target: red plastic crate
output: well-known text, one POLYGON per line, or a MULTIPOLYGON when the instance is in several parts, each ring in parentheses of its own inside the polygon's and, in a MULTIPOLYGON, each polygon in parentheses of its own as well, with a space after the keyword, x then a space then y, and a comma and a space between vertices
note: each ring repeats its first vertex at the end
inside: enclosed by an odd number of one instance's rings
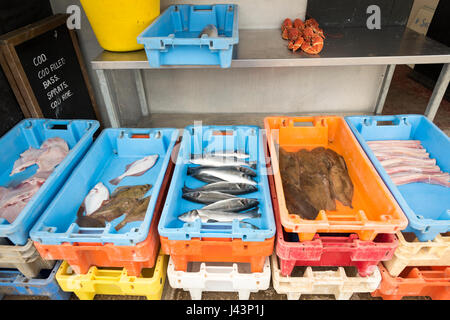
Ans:
POLYGON ((437 266, 431 267, 408 267, 397 277, 392 277, 381 262, 378 267, 379 267, 382 278, 380 285, 377 290, 370 294, 374 297, 381 297, 385 300, 400 300, 406 296, 428 296, 434 300, 450 300, 450 267, 441 267, 437 266))
MULTIPOLYGON (((168 165, 155 208, 154 214, 147 239, 133 246, 117 246, 111 243, 102 245, 98 243, 64 243, 60 245, 44 245, 37 242, 33 242, 43 258, 49 260, 66 260, 68 263, 77 274, 86 274, 92 266, 103 267, 117 267, 126 268, 129 276, 140 276, 142 268, 153 268, 159 251, 160 242, 157 228, 168 190, 175 165, 173 161, 171 160, 168 165)), ((177 141, 172 154, 172 159, 176 159, 179 148, 179 141, 177 141)))
POLYGON ((276 253, 279 259, 281 272, 282 276, 290 276, 295 266, 353 266, 357 268, 360 275, 365 276, 371 275, 380 261, 384 261, 392 259, 394 253, 399 243, 395 234, 378 234, 374 241, 361 241, 355 233, 348 236, 325 236, 318 234, 315 235, 312 241, 299 242, 297 234, 287 232, 282 228, 280 220, 280 214, 275 186, 274 175, 269 175, 268 177, 271 195, 277 230, 276 241, 276 253), (290 236, 294 239, 297 237, 296 241, 289 241, 290 236))

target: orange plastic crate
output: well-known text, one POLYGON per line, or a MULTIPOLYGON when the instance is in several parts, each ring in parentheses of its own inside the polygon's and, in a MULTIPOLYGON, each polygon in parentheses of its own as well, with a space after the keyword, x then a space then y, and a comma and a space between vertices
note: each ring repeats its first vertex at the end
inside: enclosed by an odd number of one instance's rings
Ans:
POLYGON ((435 300, 450 300, 450 267, 440 267, 436 266, 432 267, 408 267, 397 277, 392 277, 381 262, 378 266, 382 276, 382 280, 378 289, 371 294, 374 297, 381 297, 385 300, 399 300, 406 296, 428 296, 435 300))
POLYGON ((357 233, 361 240, 373 241, 378 233, 393 233, 406 228, 408 221, 403 212, 385 185, 349 128, 343 117, 327 116, 325 117, 271 117, 265 118, 265 127, 267 135, 276 190, 279 202, 281 223, 286 231, 298 233, 300 241, 311 241, 316 233, 357 233), (321 210, 315 220, 309 220, 303 219, 298 215, 288 212, 284 195, 282 182, 279 170, 278 153, 278 146, 289 152, 294 152, 304 148, 309 150, 319 147, 326 147, 332 149, 344 157, 347 165, 349 174, 354 186, 353 209, 345 206, 336 200, 337 211, 327 211, 321 210))
POLYGON ((275 237, 259 242, 245 242, 240 239, 218 238, 207 238, 201 239, 197 238, 189 240, 169 240, 165 237, 160 237, 162 249, 165 255, 170 255, 175 266, 175 271, 187 271, 187 266, 189 262, 226 262, 251 263, 251 272, 262 272, 266 258, 272 254, 274 246, 274 241, 275 237))
MULTIPOLYGON (((85 243, 64 243, 61 245, 44 245, 37 242, 33 242, 43 258, 49 260, 66 260, 67 262, 77 274, 86 274, 92 266, 103 267, 117 267, 126 268, 129 276, 140 276, 142 268, 153 268, 158 254, 159 246, 159 236, 157 228, 175 165, 173 161, 171 160, 166 171, 166 174, 159 193, 152 222, 148 236, 146 240, 133 246, 117 246, 113 244, 85 243)), ((171 159, 176 159, 179 148, 179 141, 175 147, 171 159)))

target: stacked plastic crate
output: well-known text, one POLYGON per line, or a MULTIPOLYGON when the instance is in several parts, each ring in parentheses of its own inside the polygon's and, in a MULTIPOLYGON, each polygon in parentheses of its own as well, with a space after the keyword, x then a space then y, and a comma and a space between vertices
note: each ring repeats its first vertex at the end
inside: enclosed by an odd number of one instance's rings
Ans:
POLYGON ((398 243, 395 233, 405 228, 408 222, 402 211, 372 165, 342 117, 270 117, 265 119, 265 128, 267 132, 269 150, 272 163, 273 175, 269 176, 271 183, 272 200, 277 224, 277 237, 276 250, 272 257, 273 286, 278 293, 287 295, 288 299, 298 299, 304 294, 323 294, 334 295, 336 299, 350 299, 353 293, 369 293, 378 288, 382 276, 376 265, 381 261, 389 260, 393 255, 398 243), (350 178, 354 186, 353 209, 338 203, 335 211, 321 210, 315 220, 302 219, 298 212, 288 212, 279 167, 278 153, 280 148, 288 152, 295 152, 301 149, 311 150, 317 147, 330 148, 342 156, 345 160, 350 178))
MULTIPOLYGON (((44 182, 15 219, 11 221, 0 217, 0 296, 7 295, 25 295, 46 296, 52 299, 68 299, 70 295, 61 290, 55 278, 56 271, 62 262, 45 261, 38 252, 29 236, 29 231, 62 185, 92 144, 94 134, 99 126, 98 121, 69 120, 30 119, 25 119, 18 124, 0 139, 0 166, 3 170, 0 174, 0 187, 5 188, 12 188, 18 191, 22 183, 36 174, 38 169, 37 165, 30 165, 19 173, 11 174, 16 161, 20 159, 22 154, 30 148, 39 149, 47 139, 57 137, 63 139, 69 147, 69 152, 44 182)), ((5 205, 0 196, 0 202, 5 210, 5 205)))
POLYGON ((421 146, 425 149, 431 159, 436 159, 436 164, 442 172, 448 173, 450 169, 450 138, 423 115, 400 115, 398 116, 379 116, 347 117, 346 121, 387 186, 403 210, 409 222, 408 227, 402 232, 398 232, 399 245, 392 259, 379 264, 382 277, 381 286, 371 295, 391 300, 400 299, 405 296, 428 296, 436 300, 445 300, 450 298, 450 190, 449 186, 418 182, 396 185, 380 162, 367 142, 384 140, 405 141, 411 140, 420 141, 421 146))
MULTIPOLYGON (((271 275, 269 257, 273 253, 275 226, 267 177, 267 171, 264 150, 263 130, 255 126, 190 126, 185 129, 170 188, 158 228, 163 252, 169 255, 168 277, 170 285, 174 288, 180 288, 190 292, 192 299, 201 299, 204 291, 221 292, 238 292, 240 299, 248 299, 251 292, 268 289, 271 275), (248 155, 247 163, 256 163, 255 191, 237 195, 237 197, 258 199, 260 217, 243 220, 244 224, 236 219, 231 222, 216 222, 213 216, 206 220, 195 219, 191 222, 183 222, 179 216, 192 210, 200 209, 205 205, 187 200, 183 195, 184 191, 213 186, 188 174, 188 169, 198 166, 190 162, 192 158, 202 158, 207 154, 221 154, 235 151, 248 155)), ((232 192, 229 185, 220 191, 224 193, 232 192)))
POLYGON ((174 165, 171 159, 178 136, 178 129, 107 129, 102 132, 53 201, 32 229, 30 235, 42 257, 49 260, 64 260, 55 277, 64 291, 73 292, 81 299, 94 299, 95 294, 144 296, 150 299, 161 299, 166 273, 168 257, 160 253, 159 238, 157 231, 157 226, 174 165), (124 220, 124 215, 105 223, 105 227, 81 227, 77 222, 78 211, 89 191, 101 181, 111 194, 120 186, 152 185, 145 196, 150 198, 143 221, 131 221, 116 230, 116 226, 124 220), (111 180, 123 174, 131 163, 149 155, 159 155, 156 164, 141 175, 125 177, 117 186, 110 183, 111 180))

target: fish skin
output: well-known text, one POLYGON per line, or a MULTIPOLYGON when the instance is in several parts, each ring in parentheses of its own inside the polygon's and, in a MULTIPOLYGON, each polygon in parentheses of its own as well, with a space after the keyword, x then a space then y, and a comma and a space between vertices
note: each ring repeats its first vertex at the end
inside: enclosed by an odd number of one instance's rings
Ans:
POLYGON ((150 197, 148 197, 140 201, 139 205, 133 210, 129 213, 125 213, 126 217, 115 227, 115 230, 118 231, 124 227, 127 224, 131 222, 138 221, 143 221, 145 218, 150 199, 150 197))
POLYGON ((216 182, 218 183, 213 183, 194 189, 189 188, 185 186, 183 188, 183 193, 186 193, 200 191, 216 191, 234 195, 240 195, 252 193, 258 190, 257 186, 249 184, 243 183, 216 182))
POLYGON ((131 176, 140 176, 144 174, 155 165, 160 155, 156 154, 154 155, 147 156, 141 159, 137 160, 126 166, 126 169, 124 173, 118 177, 109 181, 110 184, 117 185, 126 177, 131 176))
POLYGON ((213 210, 231 212, 239 212, 254 208, 258 206, 260 202, 256 199, 248 198, 236 198, 234 199, 222 200, 206 206, 200 209, 203 210, 213 210))
POLYGON ((319 212, 309 201, 304 191, 297 186, 287 182, 283 180, 283 189, 285 197, 286 204, 289 214, 293 214, 298 215, 302 218, 308 220, 315 220, 319 212))
POLYGON ((209 204, 214 203, 218 201, 229 199, 238 198, 234 195, 232 195, 220 192, 212 191, 194 191, 196 192, 183 193, 182 198, 187 200, 193 202, 204 204, 209 204))
POLYGON ((325 160, 324 153, 325 149, 323 147, 314 149, 310 152, 304 149, 303 149, 296 153, 300 169, 300 188, 307 194, 309 202, 318 210, 329 210, 333 211, 336 210, 336 205, 331 191, 329 179, 328 166, 325 160))
POLYGON ((249 211, 242 213, 237 213, 221 211, 211 210, 201 210, 203 209, 193 210, 189 211, 183 214, 178 217, 181 221, 186 222, 192 222, 199 218, 200 218, 203 223, 214 222, 231 223, 234 219, 241 220, 257 218, 261 217, 261 214, 258 213, 259 208, 256 208, 249 211))
POLYGON ((332 150, 327 148, 326 153, 330 162, 331 166, 329 169, 329 175, 330 185, 332 192, 333 196, 344 205, 353 208, 352 203, 353 196, 354 192, 354 187, 349 175, 347 166, 343 157, 332 150))
POLYGON ((148 191, 152 188, 152 185, 148 184, 143 184, 145 185, 125 186, 118 187, 112 192, 111 197, 116 199, 127 198, 134 198, 139 199, 143 198, 148 191))
POLYGON ((257 165, 256 161, 254 162, 246 162, 236 158, 232 157, 225 157, 209 156, 205 156, 201 157, 193 157, 190 161, 190 163, 203 166, 217 167, 230 166, 247 166, 253 169, 256 169, 256 165, 257 165))
POLYGON ((192 176, 199 180, 209 183, 218 182, 221 180, 224 181, 238 183, 245 183, 253 185, 257 184, 252 178, 252 177, 240 172, 237 172, 233 170, 217 170, 214 168, 209 169, 205 169, 199 170, 194 174, 192 176), (214 181, 215 179, 219 179, 219 181, 214 181))
POLYGON ((238 173, 243 173, 247 175, 252 177, 256 177, 257 176, 256 172, 249 168, 242 166, 232 166, 216 167, 204 166, 201 166, 197 167, 190 167, 186 170, 188 175, 192 175, 198 172, 203 170, 207 170, 211 169, 225 171, 234 171, 238 173))
POLYGON ((136 206, 139 205, 139 199, 125 198, 116 200, 114 199, 108 201, 101 207, 96 211, 90 215, 91 217, 102 221, 106 221, 110 222, 128 212, 130 212, 135 209, 136 206))
POLYGON ((84 205, 86 213, 87 217, 88 216, 94 212, 98 209, 99 209, 103 202, 109 200, 109 191, 107 187, 101 182, 99 182, 91 189, 87 195, 84 200, 84 205))

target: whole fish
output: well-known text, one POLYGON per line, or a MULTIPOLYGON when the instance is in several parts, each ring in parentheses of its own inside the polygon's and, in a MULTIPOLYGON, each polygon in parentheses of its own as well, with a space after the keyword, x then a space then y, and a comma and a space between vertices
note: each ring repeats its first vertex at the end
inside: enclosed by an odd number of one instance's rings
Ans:
POLYGON ((109 191, 107 187, 101 182, 99 182, 90 190, 88 194, 85 198, 84 201, 84 206, 86 213, 87 217, 88 216, 94 212, 98 209, 99 209, 103 202, 109 199, 109 191))
POLYGON ((129 186, 125 186, 117 187, 111 195, 111 198, 119 199, 122 198, 132 198, 139 199, 143 198, 148 191, 153 187, 149 184, 145 184, 143 185, 129 186))
POLYGON ((200 209, 194 210, 189 211, 179 216, 180 220, 187 223, 195 221, 196 219, 200 219, 204 223, 220 222, 225 223, 229 223, 236 219, 240 221, 242 220, 249 219, 258 218, 262 216, 258 212, 258 208, 242 213, 237 213, 221 211, 211 210, 204 210, 200 209))
POLYGON ((193 157, 190 161, 191 163, 204 166, 216 167, 231 166, 248 166, 254 169, 256 169, 257 162, 246 162, 238 159, 234 157, 221 157, 215 156, 205 155, 202 157, 193 157))
POLYGON ((183 188, 183 193, 197 192, 206 191, 214 191, 221 192, 234 195, 240 195, 252 193, 257 191, 257 186, 255 185, 243 183, 216 182, 218 183, 213 183, 194 189, 189 188, 185 186, 183 188))
POLYGON ((147 171, 153 167, 158 159, 159 155, 155 154, 156 155, 151 155, 135 161, 132 163, 126 166, 126 170, 123 174, 116 178, 109 181, 110 183, 114 185, 118 185, 121 181, 123 179, 126 177, 131 176, 140 176, 147 172, 147 171))
POLYGON ((181 198, 194 202, 204 204, 210 204, 223 200, 237 198, 236 196, 220 192, 214 191, 196 191, 194 192, 184 193, 181 198))
POLYGON ((214 180, 217 179, 224 181, 235 183, 244 183, 252 185, 258 184, 252 178, 252 177, 247 175, 243 173, 232 170, 217 170, 214 168, 209 169, 203 169, 199 170, 194 174, 192 176, 199 180, 209 183, 219 182, 214 180))
POLYGON ((201 208, 201 210, 213 210, 231 212, 239 212, 254 208, 258 206, 259 202, 257 199, 245 198, 236 198, 232 199, 223 200, 219 201, 201 208))
POLYGON ((200 166, 196 167, 190 167, 186 170, 188 175, 192 175, 198 172, 199 171, 207 169, 211 169, 227 171, 234 171, 245 174, 252 177, 256 177, 257 175, 255 171, 247 167, 241 166, 233 166, 215 167, 203 166, 200 166))
POLYGON ((204 155, 212 157, 233 157, 239 159, 247 159, 251 156, 250 155, 240 151, 212 151, 214 152, 205 153, 204 155))
POLYGON ((212 24, 208 24, 200 33, 199 38, 200 38, 204 35, 206 35, 208 37, 218 37, 218 30, 216 26, 212 24))
POLYGON ((127 224, 131 222, 138 221, 143 221, 145 217, 147 210, 148 204, 149 206, 150 197, 148 197, 140 201, 139 205, 134 209, 128 213, 124 213, 127 215, 126 216, 115 228, 117 232, 118 231, 124 227, 127 224))
POLYGON ((77 223, 79 227, 86 228, 104 228, 105 226, 105 221, 103 221, 93 218, 89 216, 85 216, 83 215, 84 209, 81 205, 78 211, 76 222, 77 223))

